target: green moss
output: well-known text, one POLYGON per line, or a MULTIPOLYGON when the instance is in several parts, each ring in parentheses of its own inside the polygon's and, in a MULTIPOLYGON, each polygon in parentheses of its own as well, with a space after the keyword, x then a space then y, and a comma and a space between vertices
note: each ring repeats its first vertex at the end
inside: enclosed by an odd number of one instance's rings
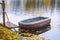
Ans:
POLYGON ((14 32, 0 25, 0 39, 3 40, 21 40, 23 39, 14 32))

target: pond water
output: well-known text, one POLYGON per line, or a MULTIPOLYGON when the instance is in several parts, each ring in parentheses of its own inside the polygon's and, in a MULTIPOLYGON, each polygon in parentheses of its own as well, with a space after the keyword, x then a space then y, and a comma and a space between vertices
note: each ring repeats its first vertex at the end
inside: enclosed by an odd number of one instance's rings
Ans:
MULTIPOLYGON (((20 6, 18 6, 18 8, 15 7, 15 9, 13 8, 13 6, 11 6, 11 4, 9 4, 9 2, 7 1, 8 3, 7 4, 9 5, 6 7, 6 11, 9 18, 10 22, 14 23, 15 24, 18 25, 18 22, 25 19, 24 19, 33 18, 33 17, 37 17, 37 16, 44 16, 44 17, 48 17, 51 18, 51 30, 48 31, 39 35, 39 36, 45 37, 51 40, 60 40, 59 36, 60 37, 60 32, 59 31, 60 31, 60 28, 59 27, 60 27, 60 7, 59 6, 57 6, 57 1, 55 3, 54 7, 51 6, 51 8, 50 9, 44 9, 44 8, 41 8, 38 10, 37 8, 36 10, 31 10, 30 12, 27 12, 23 10, 23 6, 21 2, 21 5, 19 4, 20 6), (11 6, 11 7, 10 6, 11 6)), ((2 22, 2 9, 1 9, 1 5, 0 5, 0 22, 2 22)), ((6 17, 6 21, 8 21, 6 17)), ((17 1, 18 2, 18 1, 17 1)), ((22 1, 21 1, 22 2, 22 1)), ((19 2, 20 3, 20 2, 19 2)), ((17 4, 18 4, 18 3, 17 4)), ((14 4, 13 4, 14 5, 14 4)), ((16 5, 15 6, 16 6, 16 5)))

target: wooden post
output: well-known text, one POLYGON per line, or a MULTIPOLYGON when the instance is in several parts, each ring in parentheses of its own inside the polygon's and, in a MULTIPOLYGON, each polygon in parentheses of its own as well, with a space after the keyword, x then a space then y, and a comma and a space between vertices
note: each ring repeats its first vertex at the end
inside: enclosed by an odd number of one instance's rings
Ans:
POLYGON ((3 13, 2 11, 3 19, 3 24, 5 27, 5 4, 4 0, 2 0, 2 9, 3 13))

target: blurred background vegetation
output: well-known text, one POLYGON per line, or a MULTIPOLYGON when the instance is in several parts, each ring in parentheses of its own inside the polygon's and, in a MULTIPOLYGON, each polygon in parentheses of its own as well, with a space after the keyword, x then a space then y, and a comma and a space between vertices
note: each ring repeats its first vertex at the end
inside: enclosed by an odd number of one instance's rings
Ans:
POLYGON ((55 7, 56 1, 57 1, 57 5, 56 6, 60 8, 60 0, 30 0, 26 0, 26 4, 25 8, 27 9, 36 8, 41 8, 42 7, 47 8, 51 8, 55 7))
MULTIPOLYGON (((27 11, 27 10, 35 10, 35 9, 51 9, 51 8, 54 9, 55 8, 55 5, 57 9, 59 9, 60 10, 60 0, 10 0, 8 1, 8 0, 5 1, 7 5, 6 9, 7 9, 7 11, 10 11, 10 12, 22 12, 22 11, 27 11), (57 4, 57 5, 56 5, 57 4)), ((0 7, 0 12, 1 12, 1 7, 0 7)), ((1 6, 1 5, 0 5, 1 6)))

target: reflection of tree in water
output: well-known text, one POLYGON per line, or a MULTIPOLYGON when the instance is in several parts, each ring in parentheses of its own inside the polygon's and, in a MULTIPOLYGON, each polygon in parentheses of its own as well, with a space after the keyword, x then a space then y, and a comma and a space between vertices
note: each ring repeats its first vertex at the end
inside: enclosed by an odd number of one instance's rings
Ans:
POLYGON ((27 0, 26 5, 26 10, 30 10, 30 9, 35 7, 35 1, 33 0, 27 0))
POLYGON ((27 0, 26 5, 25 6, 26 10, 35 9, 36 7, 39 8, 40 1, 38 0, 27 0))
POLYGON ((60 11, 60 0, 57 0, 57 6, 56 4, 56 0, 51 0, 51 10, 52 12, 55 8, 55 4, 57 9, 58 8, 60 11))
POLYGON ((12 10, 15 11, 19 11, 20 7, 20 0, 12 0, 10 5, 11 5, 12 10))
POLYGON ((55 8, 55 0, 51 0, 51 12, 52 14, 55 8))
POLYGON ((58 0, 58 7, 60 11, 60 0, 58 0))
POLYGON ((55 0, 51 0, 51 8, 54 8, 55 6, 55 0))
POLYGON ((38 8, 39 9, 40 8, 44 8, 44 6, 46 10, 46 8, 50 8, 50 0, 27 0, 26 5, 26 10, 28 10, 38 8), (47 4, 47 2, 48 2, 48 3, 47 4))

